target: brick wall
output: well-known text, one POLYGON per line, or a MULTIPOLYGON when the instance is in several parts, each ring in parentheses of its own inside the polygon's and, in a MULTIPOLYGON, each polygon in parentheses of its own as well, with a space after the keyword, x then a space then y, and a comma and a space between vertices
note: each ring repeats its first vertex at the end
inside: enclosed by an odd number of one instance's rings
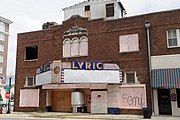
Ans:
MULTIPOLYGON (((166 34, 165 30, 173 28, 180 28, 180 10, 175 10, 173 11, 156 13, 125 18, 121 19, 111 20, 105 21, 102 19, 88 21, 88 19, 79 17, 74 18, 64 21, 62 25, 56 26, 48 30, 44 30, 26 33, 18 34, 16 72, 15 111, 33 111, 36 109, 30 108, 19 108, 19 90, 24 88, 25 81, 25 77, 29 75, 35 75, 35 71, 41 65, 47 62, 55 60, 70 61, 75 60, 102 60, 103 62, 107 62, 114 63, 118 64, 123 71, 136 71, 138 79, 142 84, 147 84, 147 95, 148 107, 152 108, 151 107, 151 92, 149 79, 148 64, 147 45, 146 34, 146 30, 144 27, 144 23, 147 21, 151 22, 152 28, 150 28, 151 47, 152 55, 154 55, 178 53, 180 49, 167 49, 167 45, 166 34), (74 25, 74 21, 79 27, 86 28, 88 31, 88 41, 89 51, 87 57, 69 58, 62 58, 63 40, 64 40, 63 33, 69 29, 74 25), (139 34, 139 52, 123 53, 119 53, 119 35, 126 35, 129 34, 139 34), (39 45, 39 50, 38 61, 34 61, 28 62, 24 60, 25 47, 33 45, 39 45)), ((45 90, 41 90, 40 103, 40 107, 45 109, 45 90)), ((133 110, 123 110, 122 113, 138 114, 142 114, 141 110, 137 111, 133 110)), ((78 38, 82 35, 77 35, 78 38)))

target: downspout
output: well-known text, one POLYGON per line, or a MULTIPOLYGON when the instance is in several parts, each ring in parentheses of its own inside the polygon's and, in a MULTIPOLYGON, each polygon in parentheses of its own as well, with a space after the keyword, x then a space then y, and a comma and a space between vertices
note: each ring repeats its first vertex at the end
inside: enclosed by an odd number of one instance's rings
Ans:
MULTIPOLYGON (((148 49, 148 58, 149 72, 150 86, 151 88, 151 81, 152 83, 151 78, 152 78, 151 75, 152 66, 151 59, 151 52, 150 37, 150 29, 151 25, 149 21, 146 21, 145 24, 146 31, 147 37, 147 43, 148 47, 147 45, 148 49)), ((152 115, 154 115, 154 95, 153 97, 154 93, 153 95, 153 89, 151 89, 151 94, 152 108, 152 115)))

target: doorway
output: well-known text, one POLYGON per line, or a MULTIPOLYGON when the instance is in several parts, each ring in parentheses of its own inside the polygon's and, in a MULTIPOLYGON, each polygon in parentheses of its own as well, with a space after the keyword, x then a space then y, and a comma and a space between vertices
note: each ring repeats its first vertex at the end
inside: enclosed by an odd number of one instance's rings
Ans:
POLYGON ((168 89, 158 89, 158 99, 159 113, 161 115, 172 115, 171 104, 170 94, 170 90, 168 89))
POLYGON ((59 112, 71 112, 71 91, 53 91, 52 94, 52 111, 59 112))

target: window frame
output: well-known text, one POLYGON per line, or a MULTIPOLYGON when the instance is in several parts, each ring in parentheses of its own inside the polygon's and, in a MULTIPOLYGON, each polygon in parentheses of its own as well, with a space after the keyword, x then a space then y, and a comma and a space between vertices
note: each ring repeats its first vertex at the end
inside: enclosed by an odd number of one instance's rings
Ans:
POLYGON ((3 63, 4 61, 4 56, 2 55, 0 55, 0 62, 3 63))
POLYGON ((4 52, 4 45, 2 44, 0 44, 0 52, 4 52), (1 50, 1 48, 2 48, 2 49, 1 50))
POLYGON ((5 34, 4 34, 0 32, 0 41, 5 41, 5 34))
POLYGON ((88 46, 88 38, 86 36, 82 36, 80 39, 79 48, 79 52, 80 56, 89 56, 88 55, 88 49, 89 51, 88 46), (85 54, 83 55, 82 49, 81 46, 82 48, 82 43, 87 43, 87 49, 86 47, 87 51, 87 54, 85 54))
POLYGON ((105 7, 106 9, 106 18, 110 18, 115 16, 115 9, 114 11, 115 8, 114 3, 108 3, 108 5, 107 3, 105 7), (112 11, 112 12, 111 13, 111 11, 112 11))
MULTIPOLYGON (((82 36, 80 39, 76 37, 72 38, 73 39, 66 38, 63 42, 63 58, 67 58, 80 57, 88 56, 88 38, 86 36, 82 36), (72 49, 73 41, 76 41, 74 40, 78 40, 78 46, 77 45, 78 49, 77 47, 78 51, 77 50, 78 54, 79 55, 72 55, 72 49), (84 52, 81 52, 81 43, 83 42, 87 42, 87 49, 86 47, 87 51, 87 54, 83 54, 85 55, 81 54, 84 52), (65 51, 64 53, 65 49, 66 41, 69 41, 68 45, 69 44, 70 44, 70 48, 69 52, 70 52, 66 57, 65 55, 65 51)), ((75 42, 76 44, 77 42, 77 41, 75 42)))
POLYGON ((66 38, 63 42, 63 58, 66 58, 71 57, 71 40, 68 38, 66 38), (69 53, 66 57, 65 53, 65 45, 69 45, 69 53), (68 43, 67 44, 67 42, 68 42, 68 43))
POLYGON ((37 61, 39 57, 39 46, 38 45, 35 45, 31 46, 26 46, 25 49, 24 61, 37 61), (26 57, 27 51, 26 52, 27 48, 32 48, 33 47, 37 47, 37 58, 33 59, 28 59, 26 58, 27 56, 26 57))
POLYGON ((25 80, 25 84, 24 87, 35 87, 36 85, 35 84, 35 80, 34 76, 27 76, 25 80), (30 85, 28 85, 29 78, 32 79, 32 86, 30 85))
POLYGON ((5 32, 5 31, 6 27, 5 29, 6 25, 5 23, 0 21, 0 31, 5 32))
POLYGON ((84 10, 85 12, 90 11, 90 5, 86 5, 84 8, 84 10))
POLYGON ((127 71, 129 72, 124 72, 124 83, 129 84, 138 84, 139 82, 137 79, 137 72, 135 71, 127 71), (128 73, 133 73, 134 75, 134 82, 133 83, 129 83, 127 79, 127 74, 130 74, 128 73))
MULTIPOLYGON (((167 48, 175 48, 180 47, 180 29, 169 29, 171 30, 168 30, 166 31, 167 43, 167 48), (177 46, 170 46, 169 43, 169 38, 170 40, 168 32, 169 33, 171 31, 171 34, 173 30, 177 31, 176 32, 176 37, 177 41, 175 42, 177 42, 177 46)), ((175 37, 170 38, 173 39, 175 39, 175 37)))
POLYGON ((77 37, 75 37, 71 40, 70 50, 72 50, 70 51, 71 54, 70 54, 71 57, 77 57, 80 56, 80 42, 79 39, 77 37), (76 48, 77 51, 76 51, 76 54, 75 55, 73 50, 73 45, 77 44, 77 46, 76 45, 74 49, 76 48), (77 47, 77 48, 76 47, 77 47))

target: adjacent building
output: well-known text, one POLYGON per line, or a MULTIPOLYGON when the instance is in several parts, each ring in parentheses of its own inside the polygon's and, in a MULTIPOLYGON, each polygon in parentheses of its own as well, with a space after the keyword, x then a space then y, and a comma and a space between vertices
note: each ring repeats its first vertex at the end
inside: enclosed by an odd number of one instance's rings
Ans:
POLYGON ((8 46, 9 32, 9 25, 13 22, 9 20, 0 16, 0 83, 2 84, 6 84, 6 76, 7 60, 8 46))
POLYGON ((18 34, 17 49, 16 77, 15 92, 15 111, 36 111, 43 110, 61 112, 79 112, 98 113, 121 114, 143 114, 143 110, 147 110, 151 115, 151 110, 155 115, 164 114, 168 114, 178 116, 180 99, 178 94, 180 81, 178 63, 179 57, 179 39, 180 17, 179 18, 180 10, 174 10, 147 14, 130 17, 124 17, 125 10, 120 2, 113 0, 95 1, 97 0, 87 1, 64 9, 65 13, 65 20, 60 26, 53 22, 44 23, 42 30, 18 34), (170 73, 173 77, 167 77, 170 73), (85 13, 86 9, 90 12, 85 13), (92 12, 96 10, 98 12, 92 12), (96 5, 100 7, 95 7, 96 5))

